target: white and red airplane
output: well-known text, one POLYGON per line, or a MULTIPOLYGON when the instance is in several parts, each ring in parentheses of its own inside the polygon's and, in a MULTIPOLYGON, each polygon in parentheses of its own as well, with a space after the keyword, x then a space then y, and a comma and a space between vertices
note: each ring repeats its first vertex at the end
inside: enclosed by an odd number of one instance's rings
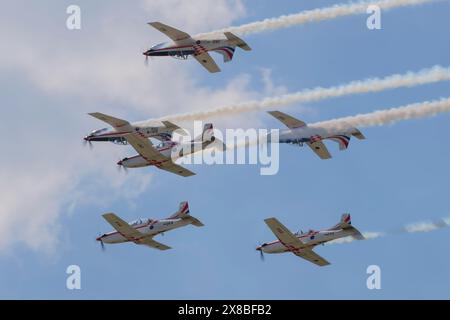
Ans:
POLYGON ((163 126, 148 126, 137 122, 133 123, 101 113, 96 112, 94 113, 89 113, 89 115, 110 125, 112 127, 96 130, 84 137, 84 141, 91 144, 93 142, 101 142, 105 141, 123 145, 127 144, 125 137, 128 134, 135 133, 146 138, 155 138, 159 140, 166 140, 176 129, 181 134, 185 131, 170 121, 162 121, 163 126))
POLYGON ((307 145, 322 159, 326 160, 332 158, 332 157, 327 148, 323 142, 325 140, 331 140, 337 142, 341 151, 348 148, 351 136, 353 136, 360 140, 364 140, 365 136, 356 128, 350 127, 345 130, 339 130, 316 126, 309 126, 304 122, 279 111, 271 111, 270 114, 288 127, 290 129, 281 130, 279 134, 279 143, 296 144, 300 146, 307 145))
POLYGON ((138 153, 138 155, 125 158, 117 163, 120 166, 126 168, 139 168, 149 166, 155 166, 160 169, 185 177, 191 176, 196 174, 175 163, 176 160, 188 155, 205 150, 215 143, 221 143, 224 151, 226 145, 214 136, 214 131, 212 123, 204 124, 203 133, 188 143, 180 143, 170 140, 163 141, 155 147, 150 140, 135 132, 124 135, 124 137, 128 142, 138 153))
POLYGON ((351 218, 350 214, 343 214, 340 222, 330 229, 319 231, 315 231, 311 230, 306 233, 292 233, 282 224, 275 218, 265 219, 265 222, 278 239, 277 241, 265 243, 256 248, 261 254, 261 258, 264 258, 263 254, 266 253, 272 254, 277 253, 291 252, 299 257, 307 260, 319 266, 329 265, 330 263, 313 251, 314 247, 321 244, 341 238, 351 236, 358 240, 364 240, 364 236, 355 228, 351 224, 351 218))
POLYGON ((219 38, 209 36, 202 36, 192 37, 188 34, 184 32, 159 22, 152 22, 148 24, 155 28, 173 40, 169 43, 162 43, 155 46, 143 53, 146 57, 159 56, 169 56, 185 60, 190 56, 192 56, 211 73, 220 72, 220 69, 208 52, 216 52, 222 54, 225 62, 232 61, 236 46, 246 51, 252 50, 243 40, 230 32, 223 32, 224 36, 219 38))
POLYGON ((116 230, 102 235, 95 240, 100 242, 103 249, 105 243, 110 244, 114 244, 128 242, 134 242, 135 244, 142 245, 161 250, 172 249, 168 246, 153 240, 155 236, 174 229, 183 227, 191 224, 197 227, 205 226, 200 221, 189 214, 189 207, 188 202, 182 202, 180 205, 179 210, 168 218, 159 220, 149 219, 139 219, 130 223, 124 221, 113 213, 108 213, 103 215, 104 219, 116 230))

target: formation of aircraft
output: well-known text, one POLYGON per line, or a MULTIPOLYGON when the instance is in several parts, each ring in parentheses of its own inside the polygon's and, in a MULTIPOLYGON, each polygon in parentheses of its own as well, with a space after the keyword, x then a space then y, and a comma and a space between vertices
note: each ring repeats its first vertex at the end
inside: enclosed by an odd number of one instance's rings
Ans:
POLYGON ((159 220, 153 219, 139 219, 130 223, 125 222, 119 217, 113 213, 107 213, 103 215, 104 219, 116 230, 111 232, 104 234, 96 239, 102 246, 103 249, 105 244, 114 244, 128 242, 132 242, 139 245, 143 245, 160 250, 165 250, 172 249, 166 245, 153 240, 154 237, 165 232, 189 225, 200 227, 204 226, 198 219, 190 215, 188 202, 182 202, 180 205, 179 210, 173 214, 168 218, 159 220))
POLYGON ((297 256, 313 263, 319 266, 325 266, 330 264, 329 262, 314 252, 313 250, 315 246, 337 239, 350 236, 358 240, 364 240, 364 236, 355 228, 351 224, 351 218, 350 214, 343 214, 340 222, 331 228, 326 230, 318 231, 311 230, 306 233, 293 233, 275 218, 271 218, 265 219, 265 222, 278 239, 275 241, 265 243, 257 247, 256 250, 260 251, 262 259, 264 253, 273 254, 278 253, 291 252, 297 256))
POLYGON ((289 129, 281 130, 279 134, 279 143, 295 144, 301 146, 305 144, 310 147, 322 160, 331 159, 332 157, 327 148, 323 142, 325 140, 331 140, 338 143, 341 151, 348 148, 351 136, 353 136, 360 140, 366 139, 364 135, 356 128, 350 127, 343 131, 329 128, 314 126, 309 126, 304 122, 279 111, 272 111, 268 113, 283 123, 289 129))
MULTIPOLYGON (((204 126, 202 134, 187 143, 179 143, 172 140, 172 135, 176 130, 183 135, 184 130, 170 121, 162 121, 162 126, 149 126, 130 122, 98 112, 89 114, 112 127, 93 131, 83 139, 88 143, 106 141, 123 145, 131 145, 139 154, 125 158, 116 163, 122 168, 137 168, 152 166, 185 177, 196 174, 175 163, 177 159, 206 149, 219 142, 225 150, 225 144, 214 136, 213 124, 209 123, 204 126), (159 145, 154 145, 151 139, 159 140, 159 145)), ((222 54, 225 62, 232 61, 236 46, 248 52, 252 49, 241 39, 229 32, 224 32, 222 37, 214 38, 202 36, 192 37, 184 32, 159 22, 151 22, 150 25, 171 38, 172 42, 157 45, 143 53, 146 57, 159 56, 169 56, 184 59, 192 56, 211 73, 220 72, 219 68, 208 52, 215 52, 222 54)), ((262 244, 256 248, 264 259, 264 252, 268 254, 290 252, 319 266, 331 264, 313 251, 315 246, 341 238, 350 236, 360 240, 364 239, 363 235, 351 225, 351 218, 349 214, 343 214, 340 222, 330 229, 318 231, 311 230, 306 233, 292 233, 275 218, 264 219, 266 223, 278 240, 262 244)), ((131 242, 160 250, 166 250, 171 248, 153 239, 156 235, 191 224, 197 227, 204 226, 200 221, 189 214, 189 206, 187 202, 182 202, 178 211, 168 218, 160 220, 152 219, 141 219, 128 223, 113 213, 104 214, 103 217, 115 230, 97 238, 101 245, 131 242)), ((316 126, 309 126, 304 122, 279 111, 268 112, 289 128, 279 133, 279 143, 287 143, 302 146, 306 144, 322 159, 330 159, 331 156, 323 141, 330 140, 337 142, 341 151, 347 149, 352 136, 362 140, 366 138, 357 128, 349 127, 345 131, 316 126)))
POLYGON ((203 133, 188 143, 182 143, 175 142, 170 139, 163 141, 155 147, 149 139, 134 132, 125 135, 124 137, 128 142, 139 154, 132 157, 128 157, 118 162, 118 165, 127 168, 139 168, 149 166, 155 166, 160 169, 185 177, 191 176, 196 174, 189 170, 175 163, 176 160, 187 155, 202 151, 210 147, 215 143, 221 144, 224 150, 226 145, 214 136, 213 125, 210 123, 204 125, 203 133))
POLYGON ((133 123, 101 113, 97 112, 93 113, 89 113, 89 115, 106 123, 112 127, 95 130, 88 135, 84 137, 84 141, 91 144, 93 142, 103 142, 105 141, 117 144, 125 145, 128 143, 125 136, 133 133, 146 138, 155 138, 161 140, 171 135, 174 131, 178 130, 181 134, 185 131, 170 121, 162 121, 163 126, 144 126, 138 123, 133 123))
POLYGON ((154 46, 143 53, 146 57, 159 56, 169 56, 186 60, 189 56, 193 56, 197 61, 211 73, 221 72, 221 70, 208 52, 216 52, 222 55, 225 63, 232 60, 235 52, 236 46, 246 51, 252 50, 243 40, 230 32, 224 32, 222 37, 213 38, 204 36, 193 37, 184 32, 159 22, 152 22, 148 24, 171 38, 172 42, 162 43, 154 46))

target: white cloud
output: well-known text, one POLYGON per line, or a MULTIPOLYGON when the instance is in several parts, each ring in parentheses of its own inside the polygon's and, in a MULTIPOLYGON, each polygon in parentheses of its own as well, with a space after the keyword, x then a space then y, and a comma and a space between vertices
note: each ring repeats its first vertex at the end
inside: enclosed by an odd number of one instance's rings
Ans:
POLYGON ((192 35, 202 32, 204 32, 223 27, 228 26, 238 18, 242 17, 245 13, 245 7, 241 0, 186 0, 144 0, 144 8, 150 17, 164 23, 171 25, 192 35))
MULTIPOLYGON (((184 62, 168 59, 158 59, 145 68, 141 51, 148 40, 161 35, 133 18, 144 8, 149 20, 158 19, 197 32, 225 26, 246 13, 240 0, 194 1, 166 1, 140 1, 141 6, 131 8, 128 2, 107 2, 114 9, 100 8, 90 2, 81 3, 82 14, 95 13, 95 28, 84 18, 82 31, 68 31, 55 26, 65 27, 58 10, 48 5, 49 12, 39 7, 41 3, 27 3, 28 12, 36 12, 23 20, 4 19, 0 34, 2 39, 0 60, 1 80, 13 75, 20 82, 34 85, 24 95, 30 94, 29 106, 17 106, 7 112, 13 113, 17 135, 14 140, 4 142, 4 148, 10 156, 0 158, 0 251, 5 251, 17 244, 24 244, 34 250, 52 251, 58 243, 61 216, 75 212, 77 205, 84 202, 106 205, 115 199, 126 199, 130 204, 143 193, 151 182, 151 174, 136 170, 127 175, 116 173, 114 163, 131 149, 109 145, 97 147, 92 153, 81 149, 81 137, 88 124, 103 125, 83 114, 89 111, 102 111, 125 117, 157 117, 172 113, 204 109, 227 102, 235 102, 260 97, 260 93, 250 90, 250 76, 245 74, 237 76, 219 88, 202 85, 192 73, 203 75, 204 70, 193 61, 184 62), (33 95, 36 88, 52 102, 44 108, 37 109, 33 104, 33 95), (38 136, 29 136, 27 132, 36 132, 38 136), (121 21, 119 25, 110 22, 121 21), (44 112, 45 116, 35 116, 44 112)), ((19 12, 23 9, 20 2, 8 4, 7 11, 19 12)))

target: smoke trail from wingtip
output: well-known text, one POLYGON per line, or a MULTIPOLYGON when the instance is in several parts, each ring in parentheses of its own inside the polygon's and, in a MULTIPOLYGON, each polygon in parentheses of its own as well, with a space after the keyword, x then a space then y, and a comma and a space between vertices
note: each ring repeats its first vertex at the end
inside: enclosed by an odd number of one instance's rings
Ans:
POLYGON ((441 66, 436 66, 416 72, 409 72, 402 74, 396 74, 381 78, 372 78, 358 81, 354 81, 344 84, 327 88, 319 87, 274 97, 270 97, 260 100, 256 100, 224 106, 208 110, 168 116, 160 120, 184 121, 203 120, 215 116, 230 116, 236 114, 290 105, 297 103, 304 103, 356 94, 380 92, 386 90, 404 87, 410 87, 450 80, 450 68, 445 68, 441 66))
POLYGON ((436 1, 437 0, 382 0, 378 1, 363 1, 355 3, 350 3, 334 5, 333 6, 304 11, 294 14, 279 16, 281 17, 271 18, 239 26, 226 28, 224 29, 201 34, 198 36, 207 36, 221 34, 224 32, 232 32, 241 35, 247 35, 285 28, 293 26, 333 19, 341 17, 366 13, 369 6, 374 5, 379 7, 383 10, 388 10, 401 7, 423 4, 436 1))
MULTIPOLYGON (((424 233, 435 231, 444 228, 450 227, 450 218, 444 218, 438 221, 428 222, 425 221, 406 225, 401 228, 400 231, 384 232, 363 232, 364 237, 368 240, 399 234, 403 234, 424 233)), ((338 244, 349 243, 358 240, 356 240, 351 237, 347 237, 345 238, 337 239, 329 242, 326 244, 338 244)))
POLYGON ((446 113, 450 112, 450 98, 443 98, 439 100, 428 101, 385 110, 376 111, 371 113, 363 114, 326 121, 313 124, 310 126, 319 126, 336 130, 344 130, 349 127, 363 127, 380 126, 406 120, 424 118, 434 116, 441 113, 446 113))

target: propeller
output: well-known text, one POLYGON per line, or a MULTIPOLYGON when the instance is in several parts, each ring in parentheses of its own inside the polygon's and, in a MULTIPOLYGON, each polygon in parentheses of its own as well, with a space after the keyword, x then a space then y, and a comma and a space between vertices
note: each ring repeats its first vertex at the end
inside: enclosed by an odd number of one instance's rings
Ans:
POLYGON ((97 239, 95 240, 100 242, 101 249, 104 253, 105 249, 105 247, 102 237, 102 235, 100 235, 96 238, 97 239))
POLYGON ((263 263, 265 260, 264 252, 263 252, 262 248, 262 244, 261 244, 255 249, 260 252, 260 258, 263 263))
POLYGON ((84 146, 89 145, 90 150, 94 149, 93 148, 93 145, 91 141, 85 138, 83 142, 83 144, 84 146))
POLYGON ((128 168, 124 166, 122 160, 119 160, 117 163, 117 169, 120 173, 123 170, 127 175, 128 173, 128 168))
POLYGON ((148 49, 142 50, 142 47, 141 50, 142 51, 144 56, 145 56, 144 64, 147 68, 149 64, 149 59, 150 57, 153 61, 153 56, 149 56, 147 53, 149 50, 148 49))

